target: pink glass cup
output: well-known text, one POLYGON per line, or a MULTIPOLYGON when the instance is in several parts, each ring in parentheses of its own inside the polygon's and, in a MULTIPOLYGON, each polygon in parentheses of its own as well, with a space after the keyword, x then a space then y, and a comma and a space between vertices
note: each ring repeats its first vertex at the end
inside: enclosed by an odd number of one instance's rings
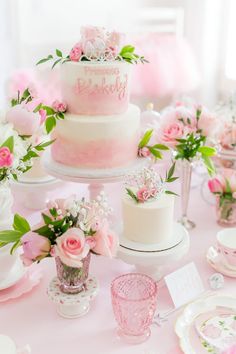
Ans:
POLYGON ((151 325, 155 313, 157 301, 157 284, 151 277, 138 273, 130 273, 118 277, 113 280, 111 286, 112 305, 115 317, 119 327, 118 332, 119 336, 125 339, 128 343, 137 344, 142 342, 148 339, 151 333, 149 326, 151 325))

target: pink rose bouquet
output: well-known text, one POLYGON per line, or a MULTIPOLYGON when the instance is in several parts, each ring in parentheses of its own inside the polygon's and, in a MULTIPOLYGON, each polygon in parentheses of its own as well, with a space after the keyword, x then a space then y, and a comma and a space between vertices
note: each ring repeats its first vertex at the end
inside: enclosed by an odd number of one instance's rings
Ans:
POLYGON ((37 97, 37 93, 33 86, 32 86, 25 89, 23 93, 17 92, 17 98, 13 98, 11 101, 11 107, 6 113, 6 121, 12 124, 14 128, 18 133, 19 135, 28 137, 37 134, 41 135, 40 132, 41 127, 45 125, 46 132, 48 134, 52 131, 56 124, 57 120, 64 119, 64 114, 66 111, 67 107, 66 103, 58 100, 53 101, 52 106, 44 105, 43 100, 37 97))
POLYGON ((29 265, 34 262, 38 262, 47 257, 58 257, 65 266, 73 268, 81 268, 84 260, 90 252, 101 255, 111 257, 115 256, 118 245, 118 236, 110 229, 108 218, 111 213, 111 209, 108 204, 106 196, 102 192, 94 201, 88 202, 83 199, 78 201, 74 196, 66 199, 59 199, 48 203, 48 207, 42 214, 42 221, 32 229, 26 219, 17 214, 14 216, 13 230, 0 231, 0 242, 9 243, 13 243, 13 249, 21 245, 23 246, 23 251, 22 258, 25 265, 29 265))
POLYGON ((208 185, 210 192, 216 196, 216 201, 218 221, 221 224, 236 224, 236 171, 229 169, 223 169, 220 173, 213 178, 208 181, 208 185))
POLYGON ((156 139, 157 143, 163 144, 173 150, 173 153, 176 160, 178 159, 192 161, 199 158, 203 161, 210 175, 214 172, 214 167, 211 158, 215 153, 217 151, 213 148, 205 145, 208 138, 212 137, 215 133, 218 123, 217 118, 204 107, 195 107, 193 106, 189 108, 179 104, 175 107, 169 107, 168 109, 164 110, 161 116, 160 126, 155 133, 156 133, 156 139))
POLYGON ((54 62, 52 68, 59 63, 64 63, 70 61, 76 62, 83 61, 112 61, 116 60, 121 61, 125 61, 129 63, 143 63, 147 62, 145 58, 135 53, 135 48, 131 45, 126 45, 122 47, 122 43, 124 42, 124 35, 116 31, 109 32, 105 28, 101 27, 91 26, 81 27, 81 38, 72 48, 69 54, 65 56, 62 53, 58 48, 55 52, 56 56, 51 54, 44 58, 40 60, 37 64, 41 64, 51 60, 55 61, 54 62))
POLYGON ((125 184, 126 186, 126 191, 129 197, 133 199, 137 203, 144 203, 150 200, 154 200, 161 196, 163 193, 170 194, 176 194, 166 189, 167 184, 175 181, 179 177, 174 177, 175 165, 174 163, 167 173, 164 180, 153 168, 143 168, 141 171, 130 174, 126 176, 125 184))

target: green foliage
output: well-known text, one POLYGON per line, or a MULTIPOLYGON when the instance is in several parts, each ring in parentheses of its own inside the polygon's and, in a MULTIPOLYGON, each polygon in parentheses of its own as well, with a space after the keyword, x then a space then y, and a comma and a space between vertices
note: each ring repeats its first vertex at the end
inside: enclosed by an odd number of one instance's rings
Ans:
POLYGON ((14 218, 13 227, 16 231, 18 231, 22 233, 22 235, 30 231, 30 226, 27 220, 20 215, 19 214, 15 214, 14 218))
POLYGON ((13 153, 14 147, 14 138, 15 137, 11 136, 5 141, 4 142, 1 146, 2 147, 8 147, 11 153, 13 153))
POLYGON ((53 62, 52 69, 59 63, 63 63, 69 60, 69 56, 63 57, 62 51, 58 49, 56 49, 55 52, 55 57, 51 54, 50 54, 46 57, 40 60, 35 64, 37 65, 42 64, 44 63, 52 60, 53 62))
POLYGON ((153 129, 151 129, 146 131, 141 140, 139 143, 138 148, 141 149, 145 147, 147 147, 151 154, 157 159, 162 159, 162 153, 159 151, 162 150, 168 150, 170 149, 166 146, 162 144, 156 144, 152 146, 148 145, 148 143, 149 143, 153 133, 153 129))
POLYGON ((136 195, 131 189, 127 188, 126 189, 126 190, 129 196, 138 203, 139 201, 136 195))
POLYGON ((4 231, 0 231, 0 242, 9 243, 18 242, 22 236, 22 232, 21 232, 17 230, 2 230, 4 231))
POLYGON ((138 147, 141 148, 146 147, 149 142, 151 138, 153 133, 153 129, 146 131, 139 144, 138 147))
POLYGON ((143 56, 137 55, 139 54, 134 53, 135 49, 136 48, 131 45, 127 45, 123 47, 120 52, 118 58, 120 58, 124 60, 129 63, 134 64, 134 63, 136 64, 140 62, 143 63, 148 62, 143 56))

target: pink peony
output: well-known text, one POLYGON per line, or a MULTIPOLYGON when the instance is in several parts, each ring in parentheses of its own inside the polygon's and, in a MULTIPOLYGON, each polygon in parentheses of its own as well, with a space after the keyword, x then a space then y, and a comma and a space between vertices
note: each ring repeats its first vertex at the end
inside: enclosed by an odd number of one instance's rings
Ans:
POLYGON ((142 203, 148 200, 151 196, 150 192, 147 187, 142 187, 137 193, 137 197, 140 203, 141 201, 142 203))
POLYGON ((21 257, 23 261, 23 262, 26 266, 31 264, 36 261, 39 261, 44 258, 50 253, 51 245, 49 239, 34 232, 30 231, 24 235, 21 240, 23 248, 23 254, 21 257))
POLYGON ((65 112, 67 108, 67 104, 66 103, 61 101, 61 102, 57 100, 55 100, 52 104, 53 109, 57 112, 61 112, 61 113, 65 112))
POLYGON ((11 167, 13 163, 14 157, 12 153, 11 153, 9 148, 4 146, 0 148, 0 167, 11 167))
POLYGON ((225 351, 221 354, 236 354, 236 344, 234 345, 226 350, 227 351, 225 351))
POLYGON ((60 258, 62 262, 68 266, 76 268, 80 268, 82 265, 82 261, 88 254, 90 250, 90 246, 86 243, 85 236, 83 231, 77 228, 71 228, 66 231, 63 235, 57 238, 56 242, 55 251, 56 255, 60 258))
POLYGON ((214 178, 208 181, 208 183, 209 191, 210 189, 211 193, 222 193, 223 191, 223 187, 221 183, 218 178, 214 178))
POLYGON ((140 148, 138 151, 138 155, 141 157, 147 157, 151 155, 150 151, 149 150, 147 147, 142 147, 144 148, 140 148))
POLYGON ((217 117, 204 108, 202 108, 202 109, 198 123, 198 127, 201 131, 202 135, 209 137, 213 136, 216 132, 218 128, 219 124, 217 117))
POLYGON ((93 249, 94 252, 101 255, 110 257, 111 258, 115 256, 117 251, 119 242, 118 241, 118 237, 115 233, 110 230, 109 231, 109 226, 107 222, 104 222, 104 224, 102 228, 98 230, 94 236, 96 243, 95 247, 93 249))
POLYGON ((235 123, 231 124, 227 123, 224 126, 222 131, 219 137, 220 144, 221 144, 223 148, 228 149, 234 149, 234 144, 236 144, 236 125, 235 123))
POLYGON ((82 46, 80 42, 79 42, 75 44, 71 50, 69 56, 71 61, 73 61, 78 62, 80 59, 83 53, 82 50, 82 46))
POLYGON ((44 109, 40 109, 39 111, 40 117, 40 125, 42 125, 45 121, 47 117, 47 114, 45 110, 44 109))
POLYGON ((38 112, 36 113, 31 112, 26 109, 23 105, 16 105, 8 110, 6 114, 6 121, 12 124, 13 124, 14 129, 20 134, 18 135, 27 135, 31 136, 37 132, 40 126, 41 120, 40 114, 38 112))

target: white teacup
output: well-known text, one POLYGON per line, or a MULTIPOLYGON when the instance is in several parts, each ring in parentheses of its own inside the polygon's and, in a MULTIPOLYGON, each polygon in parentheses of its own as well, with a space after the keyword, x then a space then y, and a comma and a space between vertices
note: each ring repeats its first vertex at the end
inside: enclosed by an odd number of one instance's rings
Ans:
POLYGON ((236 228, 227 228, 229 229, 224 229, 218 232, 217 235, 217 239, 218 253, 221 255, 223 260, 230 269, 236 270, 236 228))
POLYGON ((28 345, 23 348, 19 349, 17 349, 15 342, 9 337, 5 335, 0 334, 0 353, 5 354, 30 354, 31 352, 30 348, 28 345))
POLYGON ((0 282, 8 277, 9 274, 14 266, 19 259, 19 252, 16 250, 11 256, 10 251, 13 244, 9 244, 2 247, 0 247, 0 282))

